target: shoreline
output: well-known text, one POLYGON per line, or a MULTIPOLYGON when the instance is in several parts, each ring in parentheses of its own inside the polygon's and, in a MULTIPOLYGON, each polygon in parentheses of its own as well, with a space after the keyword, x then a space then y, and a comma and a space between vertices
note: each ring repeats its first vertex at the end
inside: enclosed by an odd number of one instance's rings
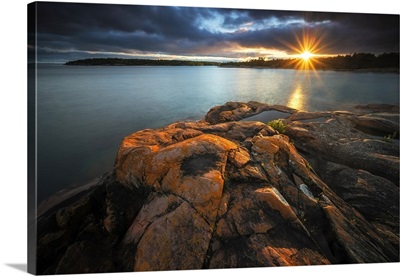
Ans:
MULTIPOLYGON (((301 114, 317 114, 315 115, 300 115, 299 119, 295 119, 300 121, 305 120, 312 120, 316 118, 330 116, 329 114, 334 114, 347 113, 362 116, 366 114, 382 113, 393 114, 399 114, 400 110, 400 103, 396 104, 389 104, 371 103, 369 104, 360 104, 348 106, 348 108, 338 110, 336 109, 321 110, 315 111, 299 110, 283 105, 267 105, 267 108, 264 107, 252 108, 249 113, 241 113, 240 117, 235 116, 225 121, 251 121, 252 116, 253 117, 265 118, 260 122, 267 123, 267 121, 284 119, 296 113, 301 114), (283 114, 287 116, 278 117, 260 116, 266 112, 275 112, 283 114), (266 120, 266 118, 271 118, 266 120)), ((113 170, 106 172, 90 180, 77 185, 77 184, 65 187, 39 202, 38 206, 42 210, 38 213, 42 215, 47 212, 46 209, 50 209, 45 206, 51 206, 52 210, 56 204, 53 202, 60 202, 69 198, 68 194, 75 195, 88 187, 96 186, 98 182, 109 175, 113 170)), ((180 120, 170 124, 185 123, 195 123, 204 122, 204 119, 200 118, 196 120, 180 120)), ((151 131, 164 128, 163 126, 159 128, 148 128, 136 131, 135 133, 145 131, 151 131)), ((207 114, 207 115, 215 108, 213 106, 207 114)), ((225 105, 231 104, 231 102, 227 102, 225 105)), ((397 138, 400 134, 398 131, 397 138)))
MULTIPOLYGON (((315 111, 302 110, 298 110, 282 105, 271 105, 273 110, 275 110, 280 113, 284 113, 291 114, 291 112, 299 113, 320 114, 328 114, 340 112, 349 112, 360 115, 366 114, 381 113, 399 114, 400 110, 400 103, 396 104, 377 104, 371 103, 369 104, 360 104, 348 106, 347 108, 338 110, 336 109, 321 110, 315 111)), ((49 202, 60 201, 60 198, 63 198, 67 197, 69 193, 73 194, 80 191, 83 187, 92 186, 96 182, 110 173, 110 171, 106 172, 103 172, 103 174, 94 178, 94 179, 82 183, 78 185, 76 184, 68 186, 64 188, 45 198, 39 202, 38 207, 43 206, 39 209, 46 209, 45 205, 49 205, 49 203, 49 202)), ((265 111, 255 110, 248 114, 243 117, 238 117, 233 120, 249 120, 252 116, 260 115, 265 111)), ((204 121, 203 117, 198 119, 186 119, 180 120, 174 123, 184 122, 187 123, 194 123, 204 121)), ((137 132, 149 130, 154 130, 153 128, 149 129, 145 129, 139 130, 137 132)), ((55 205, 52 202, 51 205, 55 205)), ((41 211, 40 213, 46 213, 41 211)))
POLYGON ((377 55, 366 53, 356 53, 347 56, 338 55, 334 57, 325 57, 305 59, 298 58, 278 59, 266 59, 262 57, 255 59, 244 61, 218 62, 214 61, 208 61, 182 60, 172 59, 168 60, 164 59, 149 59, 127 58, 90 58, 68 61, 64 65, 84 65, 91 66, 95 65, 108 66, 187 66, 216 66, 224 68, 254 68, 277 69, 312 70, 354 71, 369 72, 399 73, 399 62, 398 64, 399 53, 384 53, 377 55))
POLYGON ((104 64, 100 65, 96 64, 80 64, 68 65, 60 63, 57 63, 57 65, 65 65, 71 67, 77 66, 78 67, 121 67, 181 67, 210 67, 227 68, 250 69, 255 69, 278 70, 292 70, 310 72, 326 71, 343 72, 368 73, 394 74, 399 74, 400 70, 397 68, 373 68, 351 69, 308 69, 286 68, 275 68, 259 66, 237 66, 215 65, 137 65, 115 64, 104 64))

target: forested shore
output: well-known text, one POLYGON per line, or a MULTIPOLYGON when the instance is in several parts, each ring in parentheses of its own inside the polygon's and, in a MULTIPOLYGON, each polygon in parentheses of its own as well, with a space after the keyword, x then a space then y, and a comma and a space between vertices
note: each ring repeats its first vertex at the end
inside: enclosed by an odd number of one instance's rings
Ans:
POLYGON ((355 53, 351 55, 340 55, 333 57, 311 57, 308 61, 301 58, 277 59, 268 59, 261 57, 245 61, 231 62, 217 62, 205 61, 154 59, 134 59, 112 58, 93 58, 70 61, 66 62, 65 65, 96 66, 209 66, 232 67, 259 68, 290 69, 303 69, 326 70, 361 70, 382 71, 399 72, 399 53, 385 53, 377 55, 369 53, 355 53))

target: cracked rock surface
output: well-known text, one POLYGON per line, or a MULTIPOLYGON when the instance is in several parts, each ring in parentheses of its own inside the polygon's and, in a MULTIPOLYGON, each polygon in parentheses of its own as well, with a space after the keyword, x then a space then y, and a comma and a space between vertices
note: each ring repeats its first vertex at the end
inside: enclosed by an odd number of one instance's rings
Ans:
POLYGON ((160 129, 140 131, 125 137, 118 152, 114 170, 104 176, 96 185, 92 184, 71 197, 53 200, 50 208, 42 212, 38 220, 38 269, 41 274, 59 273, 167 270, 332 264, 349 263, 399 262, 399 193, 398 189, 399 147, 396 139, 377 138, 376 134, 395 132, 398 127, 398 113, 376 105, 373 111, 365 107, 357 113, 345 111, 316 113, 302 112, 286 107, 251 102, 247 103, 231 103, 211 109, 204 121, 175 123, 160 129), (286 128, 285 134, 281 134, 263 122, 241 119, 270 110, 282 112, 286 128))

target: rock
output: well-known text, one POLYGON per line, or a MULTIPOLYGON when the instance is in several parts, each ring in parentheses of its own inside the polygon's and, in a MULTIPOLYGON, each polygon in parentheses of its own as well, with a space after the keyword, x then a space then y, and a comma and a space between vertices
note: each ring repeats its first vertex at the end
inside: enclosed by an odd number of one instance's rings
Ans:
MULTIPOLYGON (((134 166, 134 170, 131 170, 132 166, 125 163, 133 162, 127 157, 122 164, 117 160, 116 167, 118 171, 117 176, 118 180, 126 185, 131 185, 127 179, 143 179, 142 185, 154 190, 173 194, 181 198, 186 201, 209 222, 213 221, 216 215, 217 203, 222 194, 223 184, 223 178, 228 151, 232 149, 236 149, 238 145, 230 141, 211 134, 203 134, 196 137, 168 146, 157 151, 147 151, 146 154, 142 151, 142 162, 141 167, 134 166)), ((131 146, 136 149, 136 143, 131 146)))
POLYGON ((360 131, 360 121, 374 131, 393 124, 396 118, 392 113, 358 113, 348 111, 311 113, 297 111, 283 106, 273 106, 255 102, 243 103, 232 102, 211 109, 203 122, 178 122, 159 129, 139 131, 124 138, 119 149, 113 171, 85 192, 68 192, 75 195, 73 199, 60 200, 39 218, 41 237, 39 244, 40 273, 58 273, 173 270, 190 269, 359 263, 394 262, 399 261, 399 198, 398 194, 399 146, 395 139, 389 140, 360 131), (279 133, 265 123, 253 121, 236 121, 269 110, 287 113, 289 117, 283 120, 286 125, 285 134, 279 133))
POLYGON ((115 267, 112 260, 112 251, 108 244, 104 243, 99 243, 91 241, 81 241, 73 244, 68 248, 66 252, 62 258, 59 262, 55 271, 56 274, 75 274, 88 273, 111 272, 115 272, 115 267))
POLYGON ((135 266, 131 270, 138 271, 197 269, 201 269, 205 258, 212 232, 212 228, 201 214, 194 209, 188 202, 183 201, 176 209, 172 210, 165 215, 155 220, 146 230, 137 245, 137 249, 135 257, 135 266))
POLYGON ((78 226, 80 221, 82 221, 90 212, 91 206, 89 198, 83 198, 75 204, 71 205, 60 210, 56 213, 56 218, 57 224, 60 229, 70 228, 72 226, 78 226))
POLYGON ((318 119, 323 122, 324 121, 328 118, 330 118, 332 117, 332 113, 326 112, 311 112, 300 111, 293 113, 291 117, 290 115, 290 120, 293 121, 303 121, 303 122, 307 120, 309 122, 314 121, 318 121, 318 119))
POLYGON ((336 194, 357 210, 389 241, 397 248, 399 245, 398 235, 393 233, 399 233, 399 188, 390 181, 381 177, 376 176, 366 171, 352 169, 348 167, 330 162, 320 162, 316 170, 321 173, 321 177, 336 194))
MULTIPOLYGON (((358 122, 366 122, 369 116, 352 114, 353 115, 345 115, 335 115, 325 122, 313 122, 287 121, 286 134, 294 141, 297 148, 308 155, 347 166, 358 170, 359 169, 367 171, 375 175, 383 177, 391 181, 398 186, 399 172, 399 147, 398 142, 385 140, 383 136, 370 136, 371 132, 366 133, 360 130, 358 122)), ((395 123, 383 118, 376 117, 369 121, 369 129, 383 130, 383 126, 395 125, 395 123)), ((396 129, 388 129, 391 131, 396 129)))
POLYGON ((354 107, 363 111, 375 113, 373 112, 384 112, 395 113, 399 114, 399 107, 398 105, 380 104, 368 104, 364 105, 357 105, 354 107))
POLYGON ((66 233, 66 231, 59 231, 55 232, 51 232, 47 234, 38 241, 37 252, 38 256, 37 265, 39 270, 44 270, 58 260, 57 260, 63 252, 65 252, 68 247, 72 241, 70 237, 66 233))
POLYGON ((133 191, 128 189, 123 185, 115 182, 115 175, 111 173, 106 175, 95 184, 93 188, 81 192, 82 188, 78 186, 77 191, 71 190, 66 191, 73 197, 57 195, 57 205, 51 204, 49 209, 42 208, 43 212, 37 222, 38 235, 37 252, 38 273, 44 274, 67 273, 104 272, 121 271, 122 267, 115 269, 115 263, 119 265, 117 258, 119 254, 113 255, 112 252, 118 252, 118 245, 127 229, 142 206, 148 192, 144 190, 137 189, 133 191))
POLYGON ((291 114, 297 110, 285 106, 277 105, 270 105, 253 101, 247 103, 237 102, 229 102, 224 105, 214 107, 209 111, 205 117, 205 121, 211 123, 209 124, 214 124, 232 121, 238 121, 244 118, 252 116, 260 113, 264 111, 273 110, 291 114))
POLYGON ((369 115, 361 116, 355 116, 351 119, 355 125, 355 128, 363 132, 377 136, 382 136, 389 135, 394 134, 392 135, 398 137, 399 129, 398 116, 394 117, 392 116, 389 118, 385 119, 385 116, 379 116, 379 113, 378 116, 369 115), (392 121, 394 119, 397 121, 392 121))
POLYGON ((134 197, 132 192, 123 185, 113 179, 106 183, 107 195, 105 199, 106 207, 106 215, 103 221, 103 225, 107 232, 118 240, 120 240, 125 233, 126 229, 130 226, 130 224, 136 216, 142 207, 146 199, 148 192, 147 190, 136 190, 134 197))

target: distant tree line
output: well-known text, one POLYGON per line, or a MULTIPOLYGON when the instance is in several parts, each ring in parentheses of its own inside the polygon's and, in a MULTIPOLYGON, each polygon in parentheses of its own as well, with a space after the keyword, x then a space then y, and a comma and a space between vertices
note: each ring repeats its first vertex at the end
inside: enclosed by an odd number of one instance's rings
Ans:
MULTIPOLYGON (((142 59, 103 58, 93 58, 70 61, 65 63, 67 65, 76 65, 91 66, 95 65, 104 66, 210 66, 233 67, 252 67, 271 68, 298 69, 303 62, 301 58, 277 59, 268 60, 260 56, 259 58, 241 62, 225 62, 223 63, 217 62, 184 60, 142 59)), ((312 64, 311 68, 319 70, 335 70, 380 69, 384 70, 389 69, 399 72, 399 53, 385 53, 377 55, 369 53, 355 53, 351 55, 340 55, 333 57, 313 57, 310 59, 312 64)))
MULTIPOLYGON (((309 60, 312 64, 311 68, 322 70, 344 70, 367 69, 395 69, 399 70, 399 53, 385 53, 377 55, 369 53, 355 53, 352 55, 340 55, 333 57, 313 57, 309 60)), ((302 62, 301 58, 294 59, 277 59, 267 60, 260 56, 259 58, 241 62, 231 62, 223 63, 219 66, 228 67, 253 67, 274 68, 297 69, 302 62)))
POLYGON ((159 59, 155 60, 149 59, 133 59, 111 58, 88 58, 90 59, 85 59, 70 61, 66 62, 65 65, 77 65, 98 66, 96 65, 103 66, 217 66, 221 64, 217 62, 200 61, 180 60, 165 60, 159 59))

